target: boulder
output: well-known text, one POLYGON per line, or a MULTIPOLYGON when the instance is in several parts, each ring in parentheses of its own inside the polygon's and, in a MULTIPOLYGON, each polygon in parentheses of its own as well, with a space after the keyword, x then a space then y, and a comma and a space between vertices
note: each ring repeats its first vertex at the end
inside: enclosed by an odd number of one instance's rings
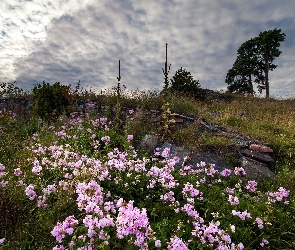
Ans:
POLYGON ((249 179, 259 181, 261 181, 269 179, 273 179, 275 178, 275 174, 269 169, 267 164, 261 162, 254 159, 247 157, 243 156, 239 159, 240 165, 240 167, 243 167, 246 173, 246 178, 249 179))
POLYGON ((153 153, 156 148, 158 144, 158 137, 153 135, 145 135, 141 141, 140 140, 139 146, 139 150, 145 151, 146 152, 150 154, 154 154, 153 153))
POLYGON ((178 157, 179 159, 179 163, 178 163, 174 166, 176 169, 180 169, 183 163, 186 162, 186 158, 191 156, 191 155, 190 151, 187 150, 183 147, 179 147, 175 145, 168 143, 170 142, 166 142, 161 145, 160 153, 162 153, 166 147, 170 149, 170 156, 173 157, 178 157))

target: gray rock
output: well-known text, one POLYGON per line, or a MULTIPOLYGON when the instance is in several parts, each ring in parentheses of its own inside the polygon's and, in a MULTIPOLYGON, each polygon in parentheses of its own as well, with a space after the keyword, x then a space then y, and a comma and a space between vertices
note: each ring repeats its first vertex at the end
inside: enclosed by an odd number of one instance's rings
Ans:
POLYGON ((139 144, 139 149, 148 153, 152 154, 156 148, 158 144, 158 140, 157 136, 151 135, 145 135, 139 144))
POLYGON ((161 146, 160 153, 162 153, 166 147, 170 149, 170 156, 173 157, 179 157, 179 164, 178 162, 175 166, 176 169, 180 169, 186 158, 190 156, 191 155, 190 151, 187 150, 183 147, 179 147, 175 145, 168 143, 170 142, 166 142, 161 146))
POLYGON ((261 181, 269 179, 273 179, 275 178, 275 174, 269 169, 267 164, 254 160, 254 159, 243 156, 239 159, 240 163, 240 167, 243 167, 246 172, 246 178, 258 181, 261 181))
POLYGON ((191 159, 188 163, 194 167, 196 167, 198 163, 202 162, 201 161, 206 163, 207 164, 213 164, 215 165, 215 169, 219 171, 220 172, 226 168, 229 168, 227 163, 223 160, 221 158, 217 153, 211 152, 201 152, 197 154, 193 154, 191 157, 191 159))
POLYGON ((195 152, 194 154, 187 149, 183 147, 179 147, 168 142, 165 142, 161 147, 160 153, 161 152, 162 153, 165 148, 169 148, 170 150, 170 156, 173 157, 179 157, 179 161, 180 162, 175 165, 176 170, 181 168, 183 164, 186 165, 190 165, 194 168, 198 167, 197 166, 201 161, 206 163, 207 164, 213 164, 215 165, 215 169, 221 172, 223 170, 229 166, 221 159, 221 157, 217 154, 213 152, 201 152, 197 154, 195 152))

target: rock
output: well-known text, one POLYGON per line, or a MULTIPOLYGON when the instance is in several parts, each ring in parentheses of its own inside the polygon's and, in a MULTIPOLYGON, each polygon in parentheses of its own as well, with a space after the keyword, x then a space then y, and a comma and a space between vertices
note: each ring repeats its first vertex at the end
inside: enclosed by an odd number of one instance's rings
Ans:
POLYGON ((264 154, 258 152, 253 150, 247 149, 242 149, 241 148, 240 153, 245 156, 250 157, 259 161, 261 161, 267 163, 273 163, 274 161, 274 160, 271 156, 264 154))
POLYGON ((197 121, 198 127, 196 131, 197 132, 195 133, 199 135, 205 132, 216 133, 220 131, 217 127, 217 125, 213 123, 210 123, 206 121, 199 119, 197 121))
POLYGON ((160 153, 162 153, 165 148, 169 148, 170 150, 170 156, 173 157, 179 157, 179 163, 178 163, 174 166, 176 169, 180 169, 182 165, 188 156, 189 158, 191 154, 191 153, 183 147, 179 147, 175 145, 168 143, 170 142, 166 142, 161 146, 160 153))
POLYGON ((170 148, 170 156, 173 157, 179 157, 179 162, 175 166, 176 169, 180 169, 182 166, 184 162, 186 166, 187 165, 191 165, 194 168, 198 167, 197 166, 201 161, 206 163, 207 164, 213 164, 215 165, 215 169, 219 171, 220 172, 226 168, 228 168, 228 165, 222 160, 218 154, 211 152, 199 152, 198 154, 194 153, 194 154, 187 149, 183 147, 179 147, 168 142, 165 142, 161 147, 160 153, 162 153, 165 148, 170 148))
POLYGON ((213 164, 215 165, 215 169, 219 171, 220 172, 226 168, 229 168, 227 163, 223 160, 221 158, 219 155, 213 152, 207 151, 209 152, 203 152, 205 151, 201 152, 200 153, 191 155, 191 158, 188 164, 194 166, 192 167, 196 167, 198 163, 202 162, 201 161, 206 163, 207 164, 213 164))
POLYGON ((151 135, 145 135, 139 144, 139 149, 151 154, 153 153, 156 148, 158 144, 158 140, 157 136, 151 135))
POLYGON ((252 144, 248 147, 252 150, 254 150, 259 152, 268 153, 272 153, 273 151, 274 150, 270 148, 270 147, 262 145, 256 144, 252 144))
POLYGON ((273 179, 275 178, 275 174, 269 169, 267 164, 254 160, 254 159, 243 156, 239 159, 240 165, 240 167, 243 167, 246 172, 246 178, 258 181, 261 181, 269 179, 273 179))

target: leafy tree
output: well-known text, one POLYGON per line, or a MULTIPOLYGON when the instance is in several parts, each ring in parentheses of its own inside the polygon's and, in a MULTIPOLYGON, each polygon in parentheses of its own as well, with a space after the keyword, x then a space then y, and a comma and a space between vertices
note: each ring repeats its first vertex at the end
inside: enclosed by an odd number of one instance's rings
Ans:
POLYGON ((260 33, 259 36, 251 39, 242 44, 238 50, 238 55, 236 60, 232 68, 228 72, 225 81, 228 85, 228 90, 231 92, 239 92, 252 95, 254 94, 253 83, 256 83, 260 94, 265 88, 266 92, 266 97, 269 97, 269 71, 274 70, 277 66, 272 63, 275 58, 280 56, 281 52, 278 48, 281 42, 285 40, 285 34, 281 33, 281 29, 273 29, 275 30, 265 31, 260 33))
POLYGON ((252 95, 254 94, 253 85, 252 81, 253 81, 253 77, 256 78, 254 81, 258 81, 256 80, 259 79, 260 73, 257 66, 257 60, 258 62, 257 54, 257 50, 254 38, 242 44, 238 50, 238 56, 232 68, 228 71, 225 82, 229 84, 228 89, 231 92, 239 92, 252 95))
POLYGON ((181 67, 179 70, 177 70, 175 74, 170 81, 171 81, 171 83, 169 87, 170 90, 173 91, 183 92, 190 95, 195 95, 200 87, 200 85, 199 81, 193 79, 193 77, 190 72, 189 72, 181 67))

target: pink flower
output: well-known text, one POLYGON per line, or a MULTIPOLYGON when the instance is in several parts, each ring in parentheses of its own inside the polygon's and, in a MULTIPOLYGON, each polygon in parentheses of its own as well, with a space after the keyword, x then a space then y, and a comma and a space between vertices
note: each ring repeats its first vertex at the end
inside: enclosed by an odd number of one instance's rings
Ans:
MULTIPOLYGON (((282 187, 279 187, 278 191, 276 192, 269 192, 265 193, 268 195, 268 201, 273 203, 278 202, 283 200, 283 198, 287 198, 289 195, 290 191, 282 187)), ((286 201, 285 200, 284 204, 288 204, 290 202, 286 201)))
POLYGON ((232 210, 232 214, 239 217, 240 219, 245 220, 247 216, 247 218, 252 218, 250 213, 246 212, 248 211, 246 210, 242 212, 234 210, 232 210))
POLYGON ((264 238, 260 244, 262 248, 263 247, 265 247, 263 246, 269 244, 269 242, 265 239, 264 238))
POLYGON ((33 163, 34 167, 32 169, 32 173, 37 174, 38 175, 42 170, 42 166, 39 165, 39 161, 36 159, 33 163))
POLYGON ((127 138, 128 143, 129 142, 133 140, 133 135, 128 135, 127 138))
POLYGON ((244 187, 250 192, 254 192, 256 190, 257 186, 257 182, 253 180, 254 181, 248 181, 247 185, 244 187))
POLYGON ((34 185, 32 184, 30 184, 25 190, 26 195, 28 196, 30 200, 34 200, 36 197, 37 196, 34 190, 34 185))
POLYGON ((7 186, 8 185, 8 181, 6 181, 2 180, 0 183, 1 187, 3 187, 3 188, 7 186))
POLYGON ((235 167, 234 171, 235 175, 240 176, 238 175, 242 175, 245 176, 246 174, 245 170, 241 167, 235 167))
POLYGON ((5 166, 4 165, 0 163, 0 168, 1 172, 3 170, 5 170, 5 166))
POLYGON ((161 241, 160 240, 156 240, 155 243, 155 245, 157 248, 161 247, 161 241))
MULTIPOLYGON (((146 209, 143 207, 141 211, 139 208, 133 206, 133 201, 129 201, 128 203, 122 203, 124 201, 120 199, 120 203, 119 211, 117 219, 117 237, 122 240, 125 236, 134 235, 135 237, 133 244, 143 249, 147 249, 145 241, 149 239, 149 235, 153 235, 153 230, 150 228, 146 209)), ((117 205, 118 207, 118 202, 117 205)))
POLYGON ((100 139, 105 142, 107 145, 110 141, 110 137, 109 136, 105 136, 100 139))
POLYGON ((228 194, 232 194, 233 195, 234 194, 234 190, 236 189, 232 188, 234 189, 230 188, 228 188, 227 186, 226 191, 228 194))
POLYGON ((239 204, 239 200, 236 196, 230 195, 229 194, 229 199, 228 199, 230 203, 232 206, 237 205, 239 204))
POLYGON ((258 225, 258 228, 261 229, 265 226, 263 226, 263 221, 259 218, 257 217, 255 220, 255 221, 258 225))
POLYGON ((14 175, 16 176, 20 176, 22 174, 22 170, 21 172, 20 168, 16 168, 15 170, 14 168, 14 175))
POLYGON ((57 224, 51 232, 52 236, 54 236, 55 237, 57 242, 61 243, 64 237, 65 239, 66 235, 66 234, 71 235, 72 235, 74 231, 74 227, 78 225, 78 220, 76 220, 74 216, 68 216, 62 223, 58 222, 57 224))
POLYGON ((224 169, 220 174, 222 175, 220 176, 227 177, 231 175, 231 170, 229 169, 224 169))
POLYGON ((170 154, 170 148, 165 148, 161 154, 161 156, 165 158, 169 158, 170 154))

